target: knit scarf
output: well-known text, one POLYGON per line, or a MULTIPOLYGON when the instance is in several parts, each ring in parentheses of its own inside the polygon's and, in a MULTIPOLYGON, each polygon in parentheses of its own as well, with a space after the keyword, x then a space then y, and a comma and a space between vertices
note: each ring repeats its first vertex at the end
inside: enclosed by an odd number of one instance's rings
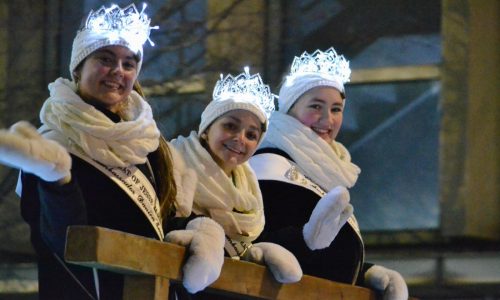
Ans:
POLYGON ((60 136, 64 136, 66 140, 61 142, 70 148, 75 147, 77 151, 83 152, 93 159, 109 167, 124 167, 145 163, 149 153, 158 149, 160 133, 153 118, 151 107, 138 93, 132 91, 123 112, 124 121, 115 123, 93 106, 86 103, 76 93, 76 87, 74 83, 64 78, 60 78, 49 85, 50 96, 44 103, 40 113, 40 117, 45 129, 50 129, 54 131, 60 136))
POLYGON ((256 239, 264 228, 264 218, 262 197, 255 174, 247 162, 237 166, 232 172, 233 178, 228 177, 212 158, 210 154, 200 143, 198 134, 194 131, 187 137, 180 136, 171 142, 183 156, 188 167, 195 169, 198 175, 198 182, 195 193, 193 205, 193 212, 211 217, 223 227, 227 236, 236 241, 250 242, 256 239))
POLYGON ((299 169, 304 175, 320 186, 323 190, 328 191, 337 186, 352 187, 355 183, 360 172, 359 167, 352 163, 350 155, 347 149, 340 143, 333 141, 329 144, 308 127, 304 126, 300 121, 295 118, 281 112, 275 110, 270 119, 269 128, 264 142, 260 148, 273 147, 281 149, 291 156, 299 169))

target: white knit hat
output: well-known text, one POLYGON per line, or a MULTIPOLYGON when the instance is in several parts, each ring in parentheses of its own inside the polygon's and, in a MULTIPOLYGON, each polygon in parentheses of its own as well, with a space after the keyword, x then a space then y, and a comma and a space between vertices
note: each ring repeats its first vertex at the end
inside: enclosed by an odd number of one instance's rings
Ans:
POLYGON ((148 40, 153 44, 149 37, 151 29, 157 29, 157 27, 149 27, 150 20, 144 12, 145 6, 140 13, 133 3, 122 9, 113 3, 109 8, 102 7, 95 12, 91 10, 83 27, 79 30, 73 42, 73 44, 69 69, 72 79, 74 80, 73 72, 80 63, 90 54, 99 49, 107 46, 118 45, 126 47, 136 54, 139 60, 137 68, 137 73, 139 73, 142 65, 143 55, 143 44, 148 40))
POLYGON ((201 116, 201 121, 199 126, 198 135, 201 135, 217 118, 230 111, 240 109, 252 112, 259 120, 263 126, 263 132, 267 131, 268 118, 274 107, 274 101, 275 95, 270 92, 269 86, 264 84, 259 74, 250 75, 248 67, 245 67, 245 72, 235 77, 228 75, 223 78, 221 73, 221 78, 216 84, 213 93, 213 99, 206 107, 201 116))
POLYGON ((321 86, 332 87, 340 91, 343 96, 345 95, 344 84, 349 81, 351 71, 349 67, 349 62, 342 56, 337 54, 333 48, 330 48, 324 52, 317 50, 311 54, 305 52, 299 57, 295 57, 292 63, 291 70, 280 89, 278 101, 280 112, 287 113, 296 101, 305 93, 315 87, 321 86))

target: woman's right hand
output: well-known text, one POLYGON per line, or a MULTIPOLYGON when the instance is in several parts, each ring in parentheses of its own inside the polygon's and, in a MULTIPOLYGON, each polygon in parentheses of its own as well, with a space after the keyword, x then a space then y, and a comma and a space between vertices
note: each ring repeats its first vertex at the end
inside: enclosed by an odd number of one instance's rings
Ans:
POLYGON ((71 157, 65 148, 56 142, 43 138, 31 124, 25 121, 20 121, 11 126, 9 130, 0 130, 0 163, 9 166, 20 169, 28 173, 31 173, 46 181, 52 182, 57 181, 61 183, 69 182, 71 178, 70 174, 71 164, 71 157))
POLYGON ((353 213, 353 207, 349 204, 350 198, 348 190, 342 186, 338 186, 330 191, 318 201, 311 215, 309 221, 303 226, 303 236, 307 245, 311 250, 322 249, 329 246, 348 219, 353 213))
POLYGON ((207 217, 199 217, 190 221, 187 225, 185 230, 175 230, 168 233, 165 237, 165 241, 174 243, 186 247, 190 254, 183 268, 183 286, 191 293, 195 293, 204 289, 215 281, 219 277, 224 261, 224 254, 225 234, 223 229, 218 223, 207 217))

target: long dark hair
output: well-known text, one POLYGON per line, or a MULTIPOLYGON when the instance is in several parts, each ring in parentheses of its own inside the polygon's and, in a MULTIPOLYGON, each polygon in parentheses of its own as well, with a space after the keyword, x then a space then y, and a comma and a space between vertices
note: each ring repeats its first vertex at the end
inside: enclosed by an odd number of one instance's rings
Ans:
MULTIPOLYGON (((170 149, 164 137, 161 135, 158 151, 158 155, 153 155, 150 163, 156 167, 153 169, 158 191, 158 196, 160 204, 162 217, 165 218, 171 214, 175 209, 175 201, 177 190, 173 173, 173 162, 170 149)), ((145 96, 140 83, 136 80, 134 84, 134 90, 145 99, 145 96)))

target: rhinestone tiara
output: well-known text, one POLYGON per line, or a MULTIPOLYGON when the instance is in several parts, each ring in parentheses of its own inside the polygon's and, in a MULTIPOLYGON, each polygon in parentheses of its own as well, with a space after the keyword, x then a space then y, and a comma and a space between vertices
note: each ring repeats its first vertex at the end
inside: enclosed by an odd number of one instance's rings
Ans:
POLYGON ((295 57, 291 66, 290 76, 300 76, 300 74, 315 73, 319 73, 337 78, 343 83, 349 82, 351 71, 349 66, 349 62, 345 59, 343 55, 338 55, 332 46, 326 51, 317 50, 310 54, 305 51, 300 57, 295 57))
POLYGON ((225 77, 221 74, 214 88, 213 95, 213 101, 219 101, 234 97, 243 98, 253 102, 259 106, 265 113, 268 118, 274 109, 275 109, 274 102, 276 95, 272 94, 268 85, 264 84, 259 74, 250 75, 248 66, 244 67, 244 72, 234 77, 230 74, 225 77))
POLYGON ((153 47, 154 45, 149 36, 151 29, 158 29, 158 26, 150 27, 150 20, 144 12, 147 5, 145 3, 141 12, 137 10, 136 6, 133 3, 122 9, 118 5, 113 4, 108 8, 103 6, 96 11, 90 11, 84 26, 81 30, 89 30, 97 33, 106 32, 110 33, 115 36, 116 39, 123 38, 128 42, 137 46, 142 46, 147 40, 153 47))

